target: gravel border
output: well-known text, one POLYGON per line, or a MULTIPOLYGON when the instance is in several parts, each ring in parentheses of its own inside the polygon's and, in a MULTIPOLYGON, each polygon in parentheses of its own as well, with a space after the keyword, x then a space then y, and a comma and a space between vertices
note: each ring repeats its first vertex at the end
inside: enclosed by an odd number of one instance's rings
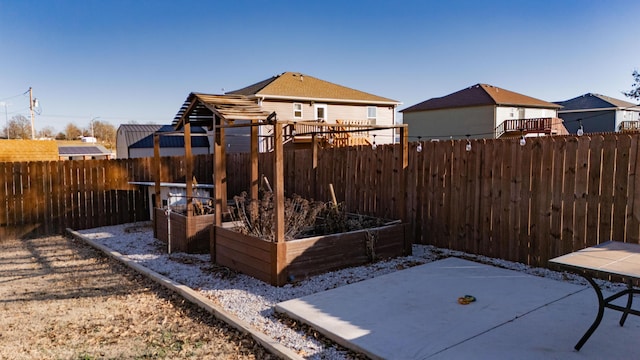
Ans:
MULTIPOLYGON (((291 328, 274 310, 275 305, 280 302, 324 291, 448 257, 453 256, 538 276, 585 285, 586 281, 577 275, 540 268, 534 268, 518 263, 423 245, 413 245, 413 255, 388 260, 314 276, 296 283, 275 287, 246 275, 237 273, 211 263, 208 254, 204 255, 179 253, 167 254, 165 244, 154 238, 150 222, 105 227, 71 232, 113 257, 117 253, 118 259, 139 271, 156 276, 160 284, 171 284, 180 292, 184 292, 189 300, 196 299, 207 305, 207 309, 222 320, 249 333, 264 346, 280 356, 296 359, 354 359, 354 354, 334 343, 309 336, 308 331, 291 328)), ((605 288, 617 289, 625 285, 602 282, 605 288)))

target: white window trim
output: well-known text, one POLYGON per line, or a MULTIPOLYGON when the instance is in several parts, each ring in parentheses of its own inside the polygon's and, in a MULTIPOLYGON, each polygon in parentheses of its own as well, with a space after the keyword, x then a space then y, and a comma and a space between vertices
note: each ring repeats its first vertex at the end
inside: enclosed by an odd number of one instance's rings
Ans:
POLYGON ((319 108, 323 108, 325 117, 323 120, 326 122, 328 122, 328 105, 326 104, 316 104, 318 103, 314 104, 314 116, 318 121, 317 112, 318 112, 317 109, 319 108))
POLYGON ((303 119, 303 107, 302 103, 293 103, 293 118, 296 119, 303 119), (299 106, 300 116, 296 116, 296 106, 299 106))
POLYGON ((371 119, 376 120, 377 118, 377 106, 367 106, 367 110, 366 108, 367 114, 367 119, 371 119), (375 116, 373 117, 372 118, 369 114, 369 110, 373 108, 375 111, 375 116))
POLYGON ((376 125, 377 123, 378 107, 376 106, 367 106, 366 111, 366 117, 370 125, 376 125), (375 111, 375 117, 370 117, 369 114, 369 109, 371 109, 372 107, 375 111))

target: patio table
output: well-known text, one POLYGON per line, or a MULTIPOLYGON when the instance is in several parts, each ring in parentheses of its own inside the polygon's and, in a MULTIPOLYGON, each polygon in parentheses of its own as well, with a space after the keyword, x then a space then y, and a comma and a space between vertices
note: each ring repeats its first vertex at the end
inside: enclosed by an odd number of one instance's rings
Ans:
POLYGON ((616 241, 609 241, 598 245, 587 248, 549 260, 550 264, 575 273, 584 277, 595 290, 599 305, 598 312, 595 320, 574 348, 578 351, 595 331, 602 320, 605 308, 612 309, 623 313, 619 323, 622 327, 629 313, 640 317, 640 311, 632 308, 633 294, 640 294, 640 289, 633 288, 633 281, 640 279, 640 244, 625 243, 616 241), (603 276, 611 275, 623 277, 627 285, 625 289, 605 298, 600 287, 594 280, 594 276, 603 276), (611 303, 627 294, 626 306, 621 306, 611 303))

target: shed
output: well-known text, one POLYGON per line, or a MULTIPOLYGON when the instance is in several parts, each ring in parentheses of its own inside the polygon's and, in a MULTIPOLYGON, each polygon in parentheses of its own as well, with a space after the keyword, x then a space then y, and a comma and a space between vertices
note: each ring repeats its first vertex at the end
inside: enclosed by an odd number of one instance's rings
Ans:
MULTIPOLYGON (((146 136, 129 146, 128 153, 129 158, 154 157, 154 134, 159 133, 169 133, 175 130, 172 125, 163 125, 155 132, 146 136)), ((185 155, 185 139, 180 136, 160 136, 160 156, 181 156, 185 155)), ((211 154, 210 142, 207 137, 207 131, 203 127, 197 126, 193 126, 191 130, 193 135, 191 139, 192 155, 211 154)))
MULTIPOLYGON (((161 129, 162 125, 152 124, 147 124, 143 125, 137 124, 123 124, 118 127, 116 137, 116 157, 119 159, 130 158, 129 153, 129 147, 144 138, 161 129)), ((148 156, 153 156, 153 152, 148 156)))

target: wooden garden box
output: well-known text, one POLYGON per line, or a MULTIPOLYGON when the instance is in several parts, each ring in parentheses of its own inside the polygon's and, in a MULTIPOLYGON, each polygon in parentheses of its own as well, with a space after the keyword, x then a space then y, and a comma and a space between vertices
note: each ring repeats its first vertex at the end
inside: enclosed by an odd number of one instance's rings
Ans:
POLYGON ((211 247, 211 257, 214 262, 276 286, 300 280, 310 276, 348 267, 357 266, 383 259, 410 255, 412 251, 412 238, 407 224, 396 224, 356 231, 298 239, 282 242, 269 242, 253 236, 242 234, 224 226, 215 226, 211 247))
POLYGON ((156 238, 168 244, 171 240, 171 252, 202 253, 206 253, 210 251, 209 247, 214 218, 213 214, 186 216, 176 212, 171 212, 168 216, 164 209, 155 208, 154 213, 155 225, 154 234, 156 238))

